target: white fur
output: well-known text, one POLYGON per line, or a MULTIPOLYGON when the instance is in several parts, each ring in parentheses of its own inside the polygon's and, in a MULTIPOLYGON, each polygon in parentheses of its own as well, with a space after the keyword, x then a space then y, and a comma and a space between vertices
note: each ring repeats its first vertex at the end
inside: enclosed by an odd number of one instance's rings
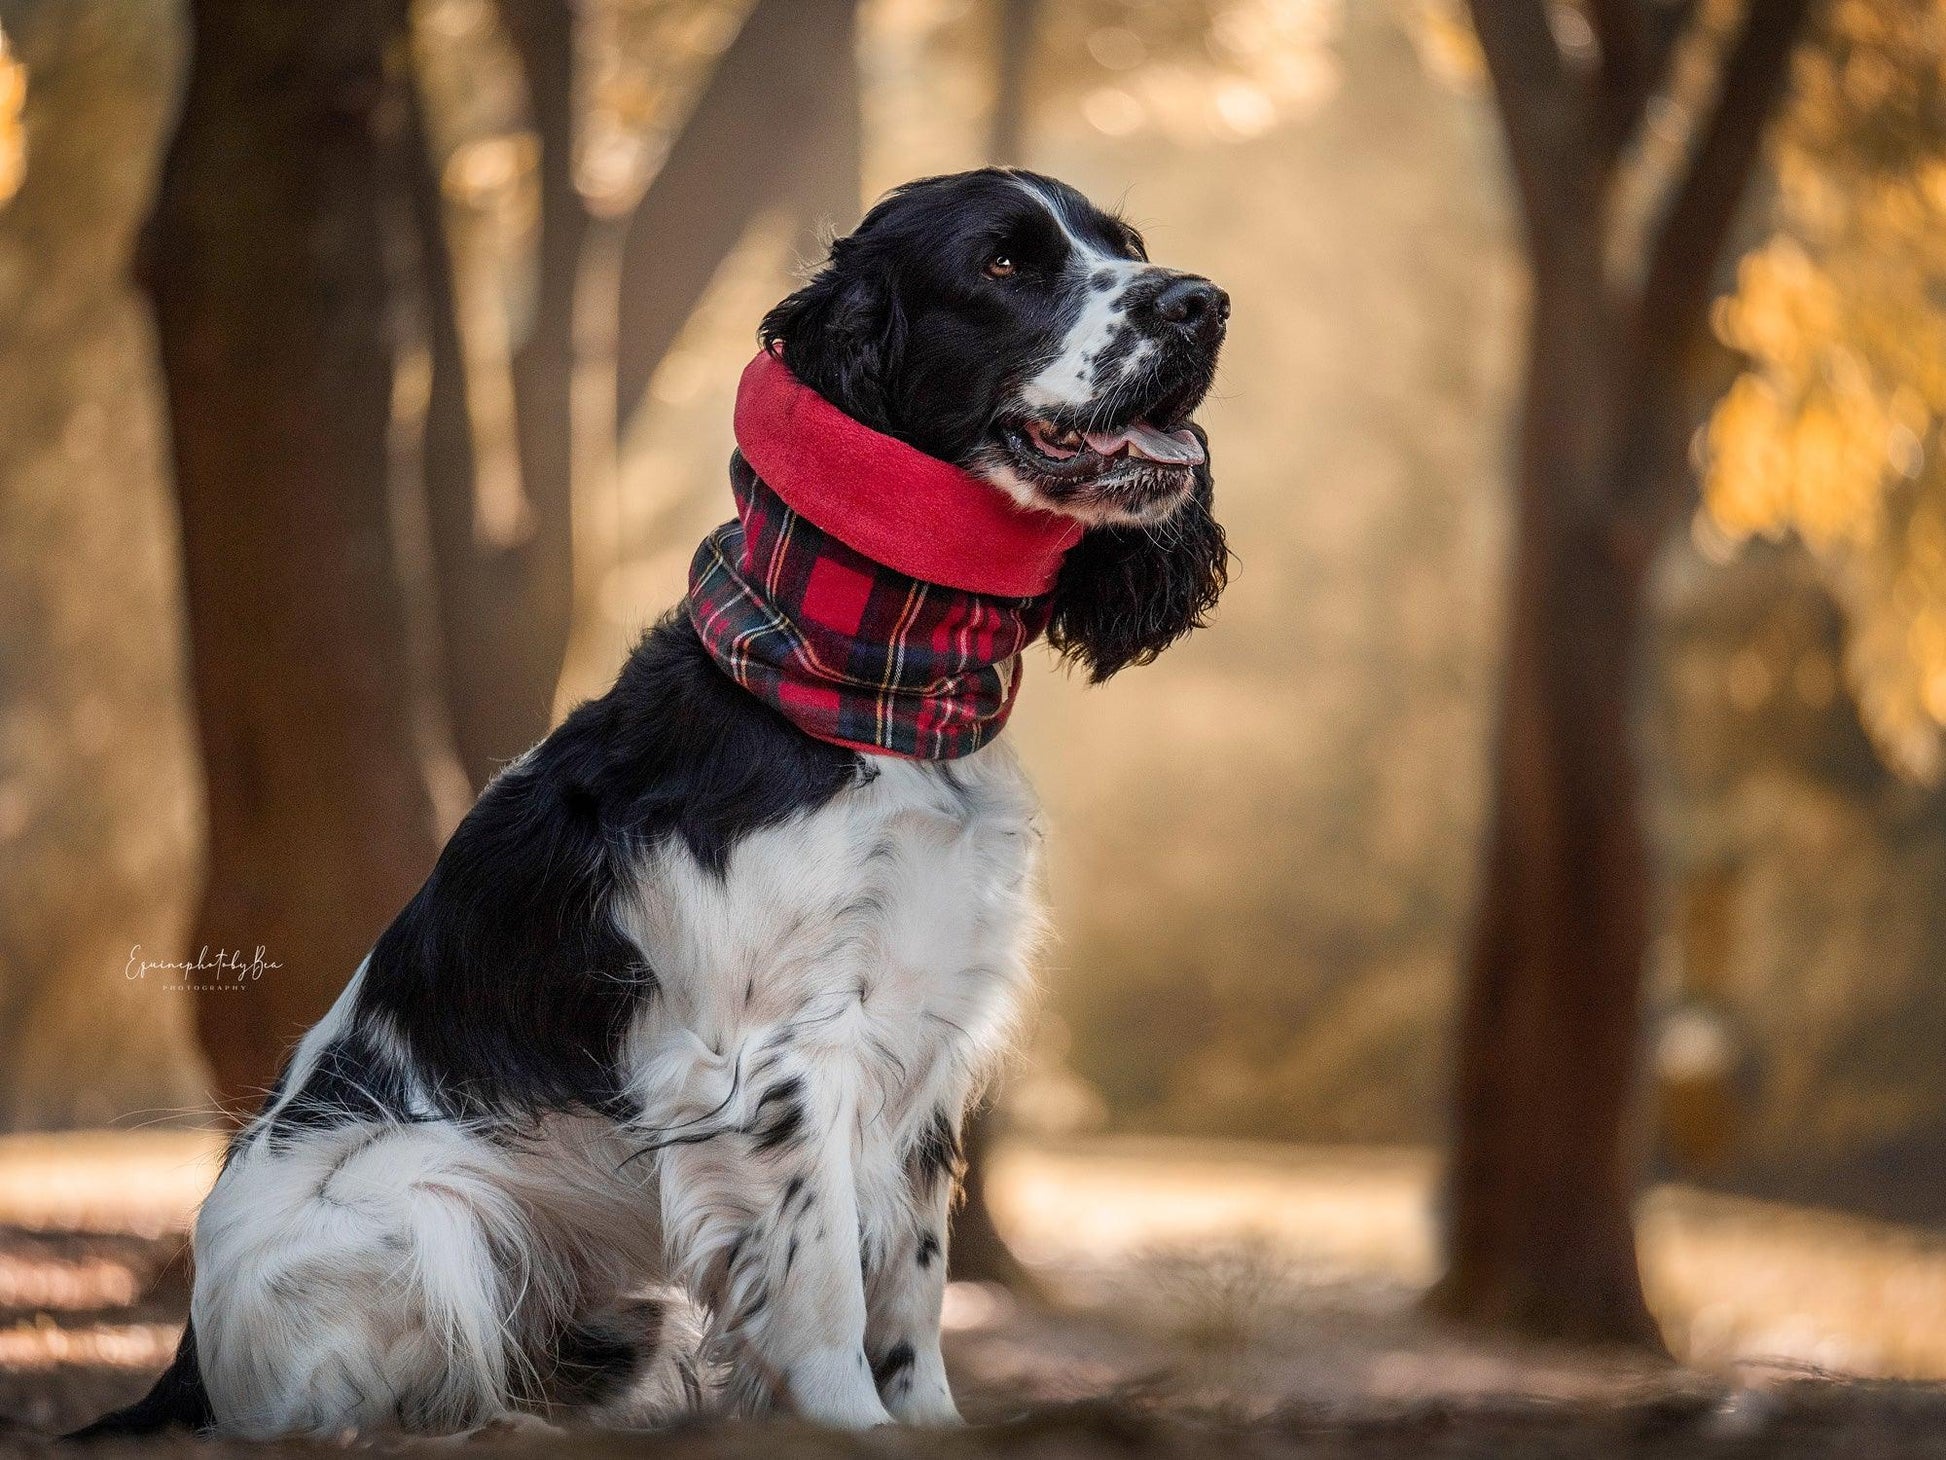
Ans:
MULTIPOLYGON (((1066 236, 1071 250, 1066 269, 1084 301, 1055 355, 1019 391, 1019 403, 1030 412, 1083 408, 1097 399, 1101 388, 1096 365, 1104 350, 1129 327, 1128 314, 1131 285, 1161 270, 1155 265, 1104 252, 1072 231, 1060 211, 1039 189, 1024 181, 1019 185, 1042 202, 1066 236), (1105 289, 1095 287, 1093 280, 1106 272, 1113 282, 1105 289)), ((1119 374, 1128 375, 1138 364, 1133 353, 1120 361, 1119 374)))
POLYGON ((944 1205, 921 1211, 900 1164, 927 1121, 943 1109, 956 1120, 1004 1044, 1019 1005, 1036 918, 1031 887, 1038 840, 1031 795, 1010 752, 996 745, 948 766, 877 758, 878 776, 816 813, 739 842, 720 882, 678 849, 655 859, 621 921, 664 983, 634 1032, 631 1061, 648 1126, 680 1135, 713 1125, 745 1130, 761 1123, 761 1095, 781 1080, 801 1079, 819 1140, 785 1164, 753 1156, 734 1141, 671 1145, 662 1156, 661 1207, 673 1273, 714 1312, 725 1346, 758 1386, 811 1417, 849 1424, 880 1422, 887 1412, 858 1357, 904 1341, 915 1351, 914 1383, 891 1407, 899 1419, 946 1420, 955 1416, 938 1355, 938 1308, 943 1285, 944 1205), (816 1204, 809 1220, 778 1207, 788 1176, 802 1175, 816 1204), (724 1272, 720 1259, 745 1232, 764 1250, 745 1269, 724 1272), (769 1285, 771 1300, 748 1320, 738 1283, 769 1285), (942 1241, 941 1258, 922 1270, 911 1254, 927 1231, 942 1241), (799 1248, 787 1279, 782 1267, 794 1236, 799 1248), (859 1249, 878 1258, 868 1284, 859 1249))
MULTIPOLYGON (((248 1436, 386 1427, 452 1432, 510 1419, 547 1376, 521 1370, 567 1322, 607 1312, 630 1294, 674 1281, 708 1314, 711 1353, 728 1365, 730 1395, 746 1409, 781 1404, 814 1419, 844 1425, 956 1419, 938 1347, 949 1180, 921 1190, 906 1168, 915 1141, 939 1112, 956 1122, 1009 1038, 1038 921, 1033 883, 1039 837, 1032 796, 1009 750, 993 746, 951 764, 872 758, 875 775, 816 810, 751 834, 735 845, 720 879, 671 841, 644 856, 634 887, 610 912, 658 977, 627 1039, 627 1077, 644 1113, 638 1125, 558 1115, 520 1139, 442 1119, 360 1123, 272 1138, 268 1112, 240 1141, 198 1218, 193 1313, 204 1378, 222 1430, 248 1436), (762 1134, 787 1102, 764 1097, 794 1080, 803 1111, 798 1138, 765 1151, 762 1134), (879 1390, 868 1364, 903 1345, 912 1359, 879 1390)), ((299 1049, 292 1089, 350 1008, 350 991, 299 1049)), ((684 1389, 663 1369, 657 1394, 673 1403, 684 1389)))

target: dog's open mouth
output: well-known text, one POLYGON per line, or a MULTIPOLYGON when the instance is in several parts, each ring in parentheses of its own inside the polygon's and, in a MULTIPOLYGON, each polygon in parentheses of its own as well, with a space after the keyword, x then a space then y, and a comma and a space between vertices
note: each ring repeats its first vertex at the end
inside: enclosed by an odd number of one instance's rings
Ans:
POLYGON ((1140 420, 1116 430, 1084 431, 1049 421, 1029 420, 1017 432, 1028 447, 1053 466, 1083 467, 1093 473, 1120 457, 1167 467, 1187 468, 1202 464, 1206 458, 1202 443, 1188 426, 1166 431, 1140 420))
POLYGON ((1165 518, 1191 496, 1208 467, 1207 438, 1192 417, 1209 387, 1214 366, 1214 350, 1180 361, 1165 361, 1171 368, 1143 381, 1138 391, 1125 388, 1107 391, 1093 399, 1050 408, 1036 402, 1002 412, 991 428, 983 461, 1000 472, 994 478, 1023 504, 1075 517, 1092 524, 1149 525, 1165 518))
POLYGON ((1167 429, 1154 424, 1158 411, 1114 427, 1080 426, 1035 416, 999 426, 998 437, 1014 479, 1028 488, 1033 504, 1098 522, 1151 522, 1173 510, 1193 488, 1197 471, 1208 459, 1200 432, 1185 420, 1167 429))

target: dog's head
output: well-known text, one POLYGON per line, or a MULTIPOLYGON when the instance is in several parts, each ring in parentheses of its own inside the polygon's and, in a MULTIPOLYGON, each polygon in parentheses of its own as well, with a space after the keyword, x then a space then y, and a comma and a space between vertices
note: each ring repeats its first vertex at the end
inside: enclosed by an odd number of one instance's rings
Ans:
POLYGON ((1136 231, 1057 180, 1019 171, 987 169, 909 183, 878 203, 804 288, 775 307, 762 324, 765 344, 781 342, 792 373, 839 409, 880 431, 982 477, 1022 505, 1073 517, 1090 529, 1069 555, 1057 586, 1049 639, 1101 681, 1129 663, 1145 663, 1200 622, 1224 586, 1228 553, 1212 515, 1207 440, 1190 418, 1212 383, 1229 311, 1228 295, 1208 280, 1151 264, 1136 231))

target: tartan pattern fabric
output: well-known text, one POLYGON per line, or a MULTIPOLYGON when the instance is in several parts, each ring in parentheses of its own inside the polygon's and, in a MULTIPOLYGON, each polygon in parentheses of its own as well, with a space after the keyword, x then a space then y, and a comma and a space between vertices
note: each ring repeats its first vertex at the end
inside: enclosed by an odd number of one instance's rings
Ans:
POLYGON ((898 573, 856 552, 788 507, 738 453, 731 460, 731 479, 739 516, 705 538, 692 561, 687 611, 705 646, 726 674, 816 738, 858 749, 929 760, 955 759, 977 750, 1003 729, 1020 686, 1020 652, 1045 629, 1052 609, 1049 598, 1008 598, 947 588, 898 573))

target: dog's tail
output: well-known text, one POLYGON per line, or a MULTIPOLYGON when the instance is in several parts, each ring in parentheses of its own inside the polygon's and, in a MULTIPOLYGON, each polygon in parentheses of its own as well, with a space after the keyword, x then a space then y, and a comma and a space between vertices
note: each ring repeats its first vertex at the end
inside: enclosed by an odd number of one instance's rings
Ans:
POLYGON ((186 1326, 173 1361, 143 1398, 61 1438, 65 1440, 84 1442, 117 1437, 152 1434, 177 1425, 201 1432, 212 1427, 214 1415, 198 1362, 193 1323, 186 1326))

